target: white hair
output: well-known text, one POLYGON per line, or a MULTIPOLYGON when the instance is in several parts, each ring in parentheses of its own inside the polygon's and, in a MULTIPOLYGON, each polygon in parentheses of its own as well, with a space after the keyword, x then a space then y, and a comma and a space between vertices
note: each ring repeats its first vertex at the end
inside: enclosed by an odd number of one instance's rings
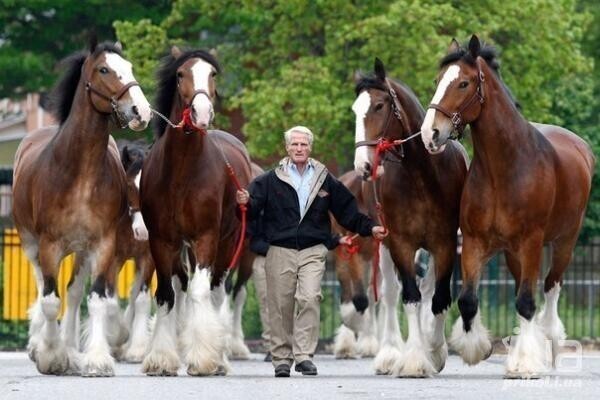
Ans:
POLYGON ((291 128, 284 133, 285 143, 289 145, 291 141, 291 137, 292 133, 299 133, 304 134, 308 137, 309 145, 312 146, 314 138, 312 131, 306 127, 302 126, 296 126, 291 128))

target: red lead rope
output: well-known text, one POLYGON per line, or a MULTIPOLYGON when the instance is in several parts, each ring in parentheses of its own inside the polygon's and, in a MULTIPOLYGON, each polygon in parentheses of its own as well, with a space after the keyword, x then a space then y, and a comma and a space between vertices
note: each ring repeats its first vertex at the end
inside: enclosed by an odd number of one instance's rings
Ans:
MULTIPOLYGON (((243 244, 245 239, 246 229, 246 222, 247 206, 244 204, 238 204, 241 214, 241 230, 239 239, 232 259, 228 268, 229 270, 233 269, 236 265, 240 257, 243 244)), ((238 180, 234 170, 230 163, 226 159, 226 165, 227 171, 235 186, 237 190, 241 190, 242 188, 238 180)))

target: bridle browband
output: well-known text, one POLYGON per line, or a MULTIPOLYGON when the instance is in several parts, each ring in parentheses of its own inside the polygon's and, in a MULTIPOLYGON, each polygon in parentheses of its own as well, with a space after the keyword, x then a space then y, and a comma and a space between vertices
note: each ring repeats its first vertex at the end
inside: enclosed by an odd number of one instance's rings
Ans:
POLYGON ((118 109, 118 101, 131 87, 136 86, 140 86, 137 81, 132 81, 124 85, 116 94, 112 96, 108 96, 101 92, 97 89, 93 87, 90 80, 86 80, 85 88, 91 105, 98 112, 104 114, 110 114, 115 116, 115 120, 120 127, 125 128, 129 122, 126 122, 125 117, 118 109), (103 99, 108 101, 111 105, 112 109, 112 113, 108 113, 98 110, 92 101, 91 97, 92 93, 103 99))
POLYGON ((483 84, 485 81, 485 76, 480 67, 479 60, 476 61, 478 70, 477 77, 477 86, 476 90, 471 97, 460 106, 457 111, 451 112, 438 104, 431 103, 428 107, 428 109, 433 109, 440 112, 451 120, 453 127, 450 137, 452 139, 458 139, 461 137, 466 125, 463 118, 462 113, 476 101, 474 100, 479 100, 480 105, 485 101, 483 84))

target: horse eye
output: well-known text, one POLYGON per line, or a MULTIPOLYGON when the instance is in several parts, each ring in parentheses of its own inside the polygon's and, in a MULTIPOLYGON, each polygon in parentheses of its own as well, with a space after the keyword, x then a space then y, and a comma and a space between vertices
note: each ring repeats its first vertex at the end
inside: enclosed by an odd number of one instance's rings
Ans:
POLYGON ((469 82, 467 81, 463 81, 459 84, 459 88, 462 89, 466 88, 468 86, 469 82))
POLYGON ((100 73, 102 74, 106 74, 110 71, 105 67, 101 67, 99 70, 100 73))
POLYGON ((213 78, 217 75, 217 73, 213 71, 210 76, 213 78))
POLYGON ((375 111, 378 111, 382 109, 383 107, 383 103, 379 102, 381 103, 377 103, 375 107, 375 111))
POLYGON ((182 79, 183 77, 183 73, 180 71, 178 71, 177 74, 177 79, 182 79))

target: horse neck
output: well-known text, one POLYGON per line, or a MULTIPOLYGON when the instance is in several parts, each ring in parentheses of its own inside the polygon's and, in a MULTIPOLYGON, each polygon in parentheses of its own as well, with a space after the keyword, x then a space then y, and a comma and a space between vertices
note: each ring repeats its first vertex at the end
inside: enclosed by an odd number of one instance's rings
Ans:
MULTIPOLYGON (((189 153, 197 155, 193 159, 197 160, 204 149, 205 138, 205 134, 195 132, 188 134, 184 133, 181 128, 174 128, 167 124, 166 133, 165 152, 170 155, 165 159, 172 165, 177 165, 177 167, 170 169, 174 171, 190 161, 190 157, 184 157, 184 155, 189 153)), ((177 93, 170 111, 170 120, 177 124, 182 120, 183 111, 185 106, 177 93)))
POLYGON ((71 110, 67 118, 60 128, 53 141, 54 151, 61 154, 55 158, 55 163, 63 163, 77 171, 84 171, 90 168, 100 171, 102 162, 106 159, 109 136, 109 120, 108 115, 98 112, 92 105, 81 80, 74 96, 71 110))
POLYGON ((529 145, 531 132, 528 123, 517 110, 501 84, 489 68, 485 65, 482 69, 486 77, 484 89, 485 98, 479 116, 475 122, 471 123, 474 154, 474 161, 483 162, 490 171, 506 171, 508 165, 516 166, 518 161, 524 157, 531 160, 537 150, 529 145))

